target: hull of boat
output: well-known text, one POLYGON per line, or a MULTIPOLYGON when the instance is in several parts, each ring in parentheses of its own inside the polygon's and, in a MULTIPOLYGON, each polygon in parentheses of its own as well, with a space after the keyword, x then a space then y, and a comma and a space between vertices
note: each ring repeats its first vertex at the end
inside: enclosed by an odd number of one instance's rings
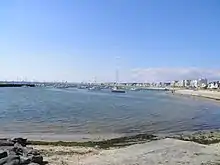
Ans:
POLYGON ((125 93, 125 91, 121 90, 113 90, 110 92, 117 93, 125 93))

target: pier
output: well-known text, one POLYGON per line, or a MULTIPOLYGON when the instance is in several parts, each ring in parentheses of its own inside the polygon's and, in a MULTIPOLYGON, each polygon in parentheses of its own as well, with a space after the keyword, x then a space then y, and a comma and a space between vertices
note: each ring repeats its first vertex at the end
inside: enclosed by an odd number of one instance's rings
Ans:
POLYGON ((19 84, 13 83, 15 84, 7 83, 2 83, 1 85, 0 83, 0 87, 35 87, 35 84, 23 84, 25 83, 21 84, 19 84))

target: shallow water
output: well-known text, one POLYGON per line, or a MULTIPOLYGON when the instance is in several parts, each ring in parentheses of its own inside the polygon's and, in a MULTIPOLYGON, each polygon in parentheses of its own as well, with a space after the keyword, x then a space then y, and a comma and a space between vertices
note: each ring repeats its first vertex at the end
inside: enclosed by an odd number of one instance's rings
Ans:
POLYGON ((108 91, 90 91, 82 89, 64 89, 42 88, 0 88, 0 134, 5 135, 11 135, 20 134, 38 136, 68 137, 70 138, 74 136, 80 138, 85 137, 89 138, 94 135, 103 136, 117 136, 129 134, 148 133, 160 133, 164 134, 171 133, 178 133, 184 131, 208 130, 220 128, 220 103, 208 100, 174 96, 165 92, 151 91, 142 91, 138 92, 130 91, 124 94, 112 93, 108 91))

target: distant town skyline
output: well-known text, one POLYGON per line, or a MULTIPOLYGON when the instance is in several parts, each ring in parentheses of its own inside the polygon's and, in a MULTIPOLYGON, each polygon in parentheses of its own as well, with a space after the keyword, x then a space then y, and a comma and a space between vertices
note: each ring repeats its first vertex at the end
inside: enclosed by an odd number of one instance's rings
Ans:
POLYGON ((153 82, 205 78, 212 80, 220 80, 220 69, 219 65, 220 57, 220 35, 219 31, 220 27, 220 1, 216 0, 209 1, 201 0, 182 0, 178 1, 174 0, 163 1, 159 0, 137 0, 139 1, 115 0, 106 1, 100 0, 94 0, 76 1, 66 0, 62 1, 56 0, 35 0, 29 1, 10 0, 10 1, 0 1, 0 19, 1 23, 0 30, 0 80, 17 80, 58 81, 80 82, 85 81, 92 81, 95 76, 97 82, 114 82, 116 79, 116 69, 119 69, 118 78, 120 82, 153 82))
POLYGON ((121 84, 119 83, 125 84, 123 83, 130 84, 162 84, 160 83, 167 84, 175 84, 178 86, 183 86, 188 84, 193 83, 196 81, 204 83, 205 80, 206 84, 214 82, 220 82, 220 81, 218 78, 214 79, 208 79, 205 77, 196 78, 180 79, 167 80, 149 81, 145 81, 147 80, 141 81, 105 81, 97 81, 97 80, 96 76, 95 79, 91 80, 78 82, 76 81, 58 80, 48 81, 44 80, 28 79, 22 79, 17 78, 16 80, 0 80, 0 83, 8 83, 6 82, 17 83, 23 82, 30 83, 66 83, 81 83, 96 84, 109 83, 113 84, 117 83, 121 84))

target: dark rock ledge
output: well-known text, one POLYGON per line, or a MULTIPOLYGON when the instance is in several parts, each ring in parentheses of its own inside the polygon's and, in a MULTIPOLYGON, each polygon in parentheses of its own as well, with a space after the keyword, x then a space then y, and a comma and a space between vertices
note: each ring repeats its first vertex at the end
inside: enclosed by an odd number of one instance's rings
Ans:
POLYGON ((44 161, 43 162, 43 157, 38 150, 34 149, 31 147, 27 147, 28 144, 27 139, 19 138, 15 138, 13 139, 0 139, 0 165, 44 165, 48 163, 44 161))

